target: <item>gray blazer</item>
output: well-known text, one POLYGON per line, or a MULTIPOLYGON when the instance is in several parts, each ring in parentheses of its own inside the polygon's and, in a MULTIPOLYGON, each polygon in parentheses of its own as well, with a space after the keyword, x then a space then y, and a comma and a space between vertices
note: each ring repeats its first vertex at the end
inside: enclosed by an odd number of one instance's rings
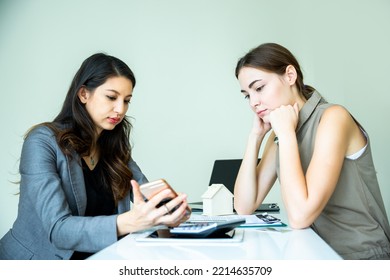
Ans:
MULTIPOLYGON (((89 217, 84 217, 87 201, 84 179, 81 164, 81 158, 75 153, 71 159, 63 154, 58 145, 52 130, 46 127, 38 127, 32 131, 23 144, 20 162, 20 195, 17 218, 12 227, 3 237, 0 241, 0 259, 69 259, 74 251, 91 252, 96 252, 117 241, 116 220, 118 215, 89 217)), ((129 161, 129 167, 133 173, 133 177, 141 184, 148 181, 134 161, 129 161)), ((118 214, 128 211, 130 207, 130 193, 118 205, 118 214)))

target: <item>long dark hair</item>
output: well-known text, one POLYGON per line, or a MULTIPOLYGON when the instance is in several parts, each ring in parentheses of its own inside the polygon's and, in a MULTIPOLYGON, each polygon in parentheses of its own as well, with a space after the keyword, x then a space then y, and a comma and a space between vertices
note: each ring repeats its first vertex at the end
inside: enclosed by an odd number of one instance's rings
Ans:
POLYGON ((294 66, 297 72, 297 78, 296 83, 299 93, 306 99, 310 98, 312 93, 315 89, 309 85, 305 85, 303 81, 303 75, 299 64, 297 60, 294 56, 289 50, 282 46, 278 44, 274 43, 265 43, 249 51, 246 55, 239 59, 235 71, 235 75, 238 79, 238 74, 242 67, 251 67, 268 71, 282 76, 285 72, 286 68, 290 65, 294 66))
POLYGON ((78 96, 78 92, 82 86, 92 92, 98 87, 106 82, 108 78, 115 77, 123 77, 127 78, 131 81, 134 89, 136 82, 135 77, 131 69, 122 61, 118 58, 101 53, 98 53, 91 56, 84 61, 73 79, 60 112, 52 122, 41 124, 48 126, 55 132, 57 141, 62 151, 67 155, 71 157, 74 150, 81 156, 87 156, 94 148, 95 142, 99 146, 100 154, 99 164, 101 164, 104 171, 103 181, 106 186, 111 187, 114 197, 116 203, 125 196, 127 192, 131 189, 130 181, 133 175, 131 171, 128 167, 129 160, 131 159, 131 148, 129 140, 132 126, 126 116, 123 119, 113 130, 104 130, 98 137, 95 126, 84 105, 80 100, 78 96))

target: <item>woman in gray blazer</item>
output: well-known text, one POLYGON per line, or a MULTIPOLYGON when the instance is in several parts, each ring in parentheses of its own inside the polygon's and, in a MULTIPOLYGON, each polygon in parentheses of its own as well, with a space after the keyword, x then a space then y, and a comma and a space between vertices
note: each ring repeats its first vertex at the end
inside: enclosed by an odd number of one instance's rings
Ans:
POLYGON ((127 65, 117 58, 101 53, 90 56, 84 61, 72 81, 61 111, 53 121, 37 125, 28 132, 23 145, 20 162, 20 196, 17 218, 12 227, 0 241, 0 259, 83 259, 117 241, 121 236, 157 225, 176 225, 185 218, 187 203, 185 193, 171 200, 163 207, 156 207, 161 200, 169 198, 172 194, 167 190, 160 192, 147 202, 144 201, 138 185, 148 181, 132 158, 129 140, 131 125, 127 119, 126 114, 136 81, 133 73, 127 65), (178 206, 175 211, 167 214, 167 209, 173 209, 178 206), (133 206, 130 211, 130 201, 132 197, 133 206))

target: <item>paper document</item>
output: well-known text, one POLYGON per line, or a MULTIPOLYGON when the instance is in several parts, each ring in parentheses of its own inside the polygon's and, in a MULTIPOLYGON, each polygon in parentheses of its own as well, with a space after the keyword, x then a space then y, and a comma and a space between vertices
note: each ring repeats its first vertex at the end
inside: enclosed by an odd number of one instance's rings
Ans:
POLYGON ((191 215, 189 221, 225 221, 238 219, 243 218, 246 220, 245 224, 240 225, 239 227, 262 227, 269 226, 267 227, 274 226, 287 226, 280 219, 266 213, 260 213, 262 214, 244 215, 226 215, 218 216, 196 215, 191 215))

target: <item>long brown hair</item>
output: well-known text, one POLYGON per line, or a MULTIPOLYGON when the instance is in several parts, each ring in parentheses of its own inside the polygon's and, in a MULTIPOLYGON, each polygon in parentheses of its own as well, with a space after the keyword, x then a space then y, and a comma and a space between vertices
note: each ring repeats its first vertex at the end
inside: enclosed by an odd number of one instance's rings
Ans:
POLYGON ((84 105, 79 99, 77 94, 82 86, 93 92, 96 88, 105 83, 108 78, 121 76, 129 79, 134 87, 136 83, 135 76, 129 67, 122 61, 117 58, 102 53, 98 53, 91 56, 84 61, 73 79, 62 107, 61 111, 53 121, 41 124, 47 126, 53 130, 56 136, 57 141, 62 151, 71 158, 74 150, 82 157, 87 155, 96 148, 95 143, 99 146, 100 154, 99 164, 101 164, 104 171, 103 181, 104 185, 111 188, 114 196, 115 204, 124 197, 131 188, 130 180, 134 177, 128 166, 131 156, 131 148, 129 140, 131 128, 131 124, 126 116, 113 130, 105 130, 98 136, 95 129, 95 126, 84 105))
POLYGON ((287 67, 290 65, 294 66, 297 72, 297 77, 296 84, 299 92, 305 99, 309 99, 312 93, 315 89, 309 85, 305 85, 303 79, 303 75, 299 64, 297 60, 294 56, 289 50, 282 46, 278 44, 274 43, 265 43, 251 50, 239 60, 236 66, 235 73, 236 78, 238 78, 238 74, 242 67, 251 67, 268 71, 282 76, 285 72, 287 67))

